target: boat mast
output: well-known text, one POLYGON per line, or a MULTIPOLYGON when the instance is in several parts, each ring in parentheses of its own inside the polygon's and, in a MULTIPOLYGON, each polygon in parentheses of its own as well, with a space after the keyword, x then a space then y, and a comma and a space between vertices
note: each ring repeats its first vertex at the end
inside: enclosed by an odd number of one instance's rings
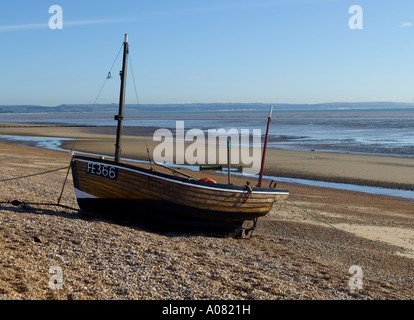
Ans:
POLYGON ((114 120, 118 120, 116 136, 115 152, 115 156, 114 158, 115 162, 119 162, 121 150, 120 141, 122 130, 123 111, 125 102, 125 86, 126 82, 127 64, 127 57, 129 49, 128 40, 128 36, 129 35, 125 34, 124 43, 123 60, 122 69, 120 72, 121 84, 120 89, 119 110, 118 115, 115 115, 114 120))

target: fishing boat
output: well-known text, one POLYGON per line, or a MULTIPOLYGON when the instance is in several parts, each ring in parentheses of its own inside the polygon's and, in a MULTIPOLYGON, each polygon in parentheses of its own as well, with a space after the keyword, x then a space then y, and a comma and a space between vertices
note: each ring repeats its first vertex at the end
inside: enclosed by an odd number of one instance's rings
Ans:
MULTIPOLYGON (((73 155, 71 162, 71 166, 75 191, 79 207, 82 211, 100 216, 171 230, 184 230, 192 232, 200 232, 228 236, 242 236, 252 232, 259 217, 266 215, 270 211, 275 201, 286 198, 289 194, 288 190, 261 187, 261 178, 259 186, 253 186, 248 184, 239 186, 228 183, 217 183, 208 179, 194 179, 184 174, 179 175, 175 169, 170 172, 162 172, 151 167, 147 168, 126 161, 122 161, 120 157, 122 124, 125 99, 125 88, 127 57, 129 52, 128 37, 126 34, 123 44, 123 57, 119 105, 119 111, 115 118, 117 125, 114 159, 107 159, 97 156, 73 155), (249 227, 244 227, 244 222, 250 222, 249 227)), ((262 158, 262 168, 264 162, 262 158)))

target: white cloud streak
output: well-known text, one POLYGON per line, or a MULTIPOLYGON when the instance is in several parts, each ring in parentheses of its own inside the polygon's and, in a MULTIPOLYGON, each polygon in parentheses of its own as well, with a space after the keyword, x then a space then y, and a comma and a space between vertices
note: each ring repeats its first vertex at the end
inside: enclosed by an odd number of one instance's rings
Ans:
POLYGON ((48 28, 48 24, 46 23, 42 24, 28 24, 14 25, 0 26, 0 32, 6 32, 24 30, 28 30, 39 29, 48 28))
MULTIPOLYGON (((63 21, 63 28, 73 26, 79 26, 92 25, 103 24, 118 23, 127 22, 135 19, 102 19, 100 20, 92 20, 70 21, 63 21)), ((27 30, 44 29, 49 28, 48 23, 42 23, 40 24, 26 24, 14 25, 0 26, 0 32, 10 32, 14 31, 27 30)))

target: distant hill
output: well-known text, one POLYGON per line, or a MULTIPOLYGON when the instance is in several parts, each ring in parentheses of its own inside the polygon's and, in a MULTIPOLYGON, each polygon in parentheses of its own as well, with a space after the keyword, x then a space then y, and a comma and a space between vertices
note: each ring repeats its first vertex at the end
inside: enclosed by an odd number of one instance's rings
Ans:
MULTIPOLYGON (((84 105, 81 104, 77 105, 64 105, 54 106, 48 107, 50 106, 28 105, 0 105, 0 113, 37 113, 60 112, 83 112, 91 108, 91 105, 84 104, 84 105)), ((102 105, 106 109, 110 105, 102 105)), ((117 106, 112 104, 113 109, 117 106)))
MULTIPOLYGON (((180 111, 184 110, 188 111, 243 110, 268 110, 269 106, 273 105, 274 109, 281 110, 326 110, 349 109, 382 109, 405 108, 410 108, 414 109, 414 103, 382 102, 335 102, 331 103, 308 104, 262 103, 201 103, 179 104, 143 104, 139 105, 141 111, 180 111)), ((64 104, 56 106, 22 105, 0 105, 0 113, 39 113, 62 112, 83 112, 88 111, 92 108, 91 104, 64 104)), ((117 104, 103 104, 95 105, 95 110, 100 110, 101 112, 110 111, 115 111, 119 108, 117 104)), ((126 105, 126 109, 133 108, 138 108, 137 105, 126 105)))

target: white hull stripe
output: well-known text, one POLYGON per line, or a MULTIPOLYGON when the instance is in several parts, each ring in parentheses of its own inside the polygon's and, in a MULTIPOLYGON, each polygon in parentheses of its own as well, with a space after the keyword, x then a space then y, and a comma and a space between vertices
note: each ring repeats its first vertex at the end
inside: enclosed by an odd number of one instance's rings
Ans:
MULTIPOLYGON (((117 164, 110 164, 110 166, 115 167, 119 169, 126 170, 153 177, 159 179, 171 182, 198 188, 218 191, 222 191, 240 193, 246 193, 249 191, 245 190, 239 190, 231 189, 217 188, 205 186, 198 185, 190 183, 175 180, 155 175, 125 167, 116 165, 117 164)), ((289 195, 289 192, 283 191, 255 191, 254 188, 252 194, 258 194, 281 195, 289 195)), ((84 162, 88 163, 89 162, 97 164, 101 164, 103 163, 88 160, 80 159, 75 159, 78 161, 84 162)))
POLYGON ((88 193, 82 191, 76 188, 75 189, 75 193, 77 198, 80 199, 90 199, 99 198, 95 196, 88 193))

